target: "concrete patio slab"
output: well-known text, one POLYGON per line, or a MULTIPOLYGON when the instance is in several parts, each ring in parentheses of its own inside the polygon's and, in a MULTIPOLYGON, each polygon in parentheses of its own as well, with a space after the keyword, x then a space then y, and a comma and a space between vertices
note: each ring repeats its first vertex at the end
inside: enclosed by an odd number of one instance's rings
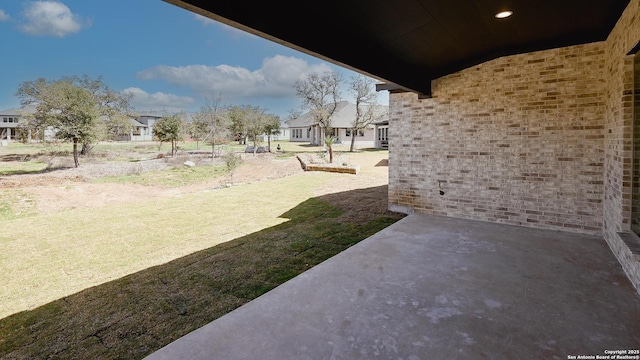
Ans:
POLYGON ((441 217, 413 214, 255 300, 170 344, 149 356, 149 360, 182 359, 563 359, 581 355, 606 355, 608 351, 640 349, 640 298, 602 238, 592 236, 441 217))

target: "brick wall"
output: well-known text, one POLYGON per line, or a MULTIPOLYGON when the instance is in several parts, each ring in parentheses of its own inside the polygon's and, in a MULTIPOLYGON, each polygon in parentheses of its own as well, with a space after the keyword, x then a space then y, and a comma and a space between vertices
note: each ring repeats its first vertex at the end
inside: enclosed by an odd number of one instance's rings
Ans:
POLYGON ((604 177, 605 185, 603 217, 603 236, 616 256, 635 287, 640 293, 640 263, 623 240, 625 238, 629 241, 639 241, 630 231, 631 196, 633 135, 633 56, 627 55, 640 40, 640 0, 632 0, 605 43, 606 57, 605 68, 607 79, 605 137, 605 162, 604 177), (621 233, 628 233, 621 237, 621 233))
POLYGON ((631 252, 628 243, 639 239, 630 233, 633 105, 633 57, 626 54, 640 41, 640 0, 632 0, 606 41, 500 58, 433 81, 433 98, 420 100, 412 93, 390 93, 390 142, 389 204, 392 210, 407 212, 419 212, 520 225, 603 235, 635 287, 640 291, 640 256, 631 252))
POLYGON ((391 208, 473 219, 589 233, 600 233, 602 228, 604 143, 605 125, 604 121, 606 84, 604 73, 605 48, 603 42, 500 58, 437 80, 433 84, 433 98, 420 100, 412 93, 390 94, 391 118, 389 199, 391 208))

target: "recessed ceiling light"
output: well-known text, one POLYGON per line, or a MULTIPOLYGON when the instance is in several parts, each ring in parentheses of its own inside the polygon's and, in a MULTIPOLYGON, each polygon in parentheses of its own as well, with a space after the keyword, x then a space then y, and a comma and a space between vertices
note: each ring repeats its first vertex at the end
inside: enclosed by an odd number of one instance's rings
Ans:
POLYGON ((507 10, 506 11, 502 11, 496 14, 495 17, 499 19, 502 19, 510 17, 513 13, 513 11, 507 10))

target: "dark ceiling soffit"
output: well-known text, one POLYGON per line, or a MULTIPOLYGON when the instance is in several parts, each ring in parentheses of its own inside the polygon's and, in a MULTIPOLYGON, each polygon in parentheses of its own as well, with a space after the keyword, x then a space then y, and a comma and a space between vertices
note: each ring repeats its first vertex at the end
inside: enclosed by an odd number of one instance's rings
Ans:
MULTIPOLYGON (((349 65, 328 57, 322 55, 262 32, 203 9, 181 0, 163 0, 163 1, 200 15, 222 23, 252 34, 266 39, 309 55, 345 68, 381 81, 391 84, 388 80, 379 77, 379 76, 368 73, 349 65)), ((393 90, 408 92, 413 92, 418 94, 419 98, 431 98, 431 82, 428 80, 426 86, 423 85, 420 89, 416 88, 401 87, 398 85, 393 84, 399 88, 393 90)))
MULTIPOLYGON (((416 93, 416 91, 407 88, 394 83, 388 82, 380 83, 376 84, 376 91, 388 91, 391 93, 397 93, 412 92, 416 93)), ((429 90, 428 94, 418 93, 418 99, 425 99, 432 98, 430 83, 429 84, 429 90)))
MULTIPOLYGON (((604 40, 619 18, 612 13, 623 12, 630 0, 605 0, 598 3, 601 9, 610 9, 602 15, 609 13, 609 20, 591 12, 581 18, 565 22, 551 21, 544 36, 539 36, 535 21, 544 21, 544 17, 531 19, 512 29, 495 41, 461 44, 455 40, 463 34, 473 37, 474 26, 461 26, 460 34, 451 34, 439 43, 435 37, 439 28, 436 23, 435 33, 416 33, 417 38, 393 42, 385 35, 379 32, 385 29, 385 23, 357 25, 349 24, 343 26, 340 33, 349 35, 347 41, 338 44, 328 41, 326 34, 292 31, 292 26, 303 27, 308 25, 299 19, 290 26, 280 21, 273 22, 267 13, 270 5, 262 5, 259 10, 260 16, 251 17, 241 5, 234 2, 211 2, 207 0, 164 0, 164 1, 201 15, 326 61, 388 83, 403 84, 396 91, 404 89, 429 97, 432 91, 431 84, 432 80, 463 70, 500 57, 604 40), (435 41, 436 51, 427 55, 420 44, 430 39, 435 41), (590 19, 595 26, 591 27, 584 19, 590 19)), ((468 2, 477 4, 499 2, 503 0, 458 0, 450 4, 441 0, 405 0, 404 4, 413 4, 427 2, 450 10, 451 4, 468 2)), ((351 6, 364 6, 365 2, 350 0, 336 1, 324 6, 336 6, 341 9, 351 6)), ((563 0, 559 2, 559 10, 570 11, 570 5, 580 0, 563 0)), ((310 11, 315 6, 303 2, 298 5, 303 11, 310 11)), ((377 4, 386 4, 386 0, 370 0, 372 8, 377 4)), ((531 0, 510 0, 515 3, 529 4, 531 0)), ((558 0, 545 0, 547 5, 558 0)))

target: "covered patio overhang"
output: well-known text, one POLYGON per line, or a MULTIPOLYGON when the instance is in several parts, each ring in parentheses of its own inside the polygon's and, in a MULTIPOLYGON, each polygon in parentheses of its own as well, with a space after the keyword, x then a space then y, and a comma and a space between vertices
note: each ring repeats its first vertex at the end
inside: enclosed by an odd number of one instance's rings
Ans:
POLYGON ((571 0, 556 1, 552 0, 403 0, 389 1, 381 0, 284 1, 259 2, 244 1, 164 0, 207 17, 381 80, 387 83, 385 90, 414 91, 424 98, 432 95, 432 80, 498 57, 605 40, 630 0, 589 1, 571 0), (512 16, 502 19, 495 18, 497 14, 505 10, 512 11, 512 16))

